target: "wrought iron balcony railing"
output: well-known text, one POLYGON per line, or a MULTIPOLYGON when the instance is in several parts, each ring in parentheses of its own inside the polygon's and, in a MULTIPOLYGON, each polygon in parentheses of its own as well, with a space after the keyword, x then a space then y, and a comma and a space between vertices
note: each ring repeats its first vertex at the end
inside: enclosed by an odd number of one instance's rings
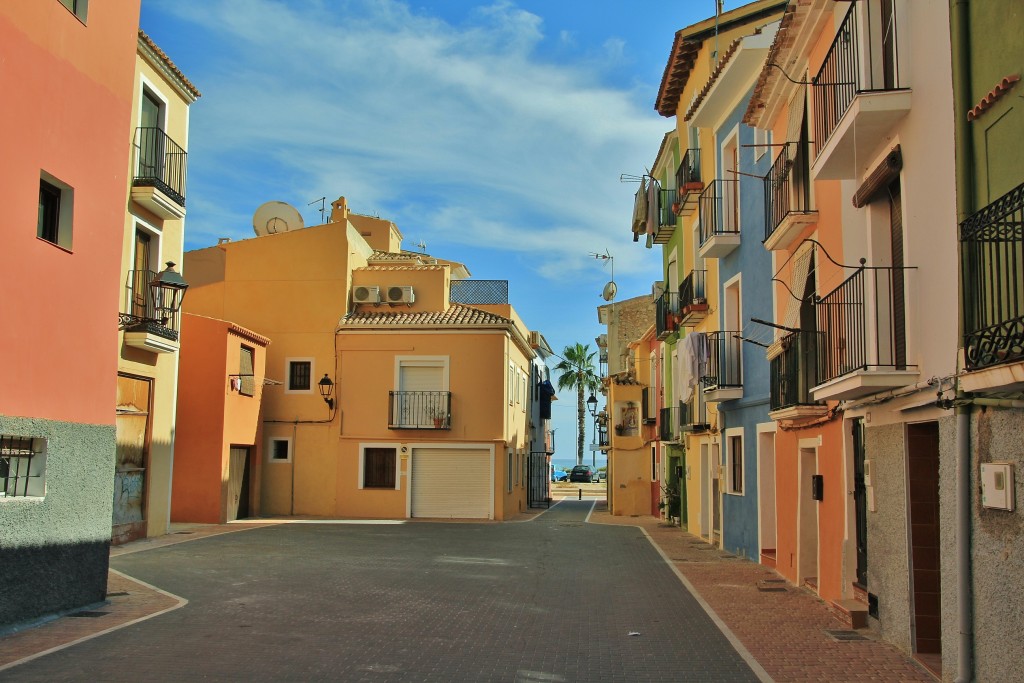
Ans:
POLYGON ((450 286, 450 302, 454 303, 471 305, 478 304, 509 304, 508 280, 481 280, 463 279, 461 280, 452 280, 450 286))
POLYGON ((687 402, 680 401, 680 415, 679 422, 684 432, 699 432, 706 431, 709 427, 706 410, 706 403, 699 391, 695 391, 691 399, 687 402))
POLYGON ((447 430, 451 428, 451 392, 445 391, 390 391, 389 396, 388 429, 426 429, 447 430))
POLYGON ((135 171, 133 181, 134 186, 153 187, 161 191, 180 206, 185 207, 185 191, 187 164, 187 152, 165 133, 162 129, 154 127, 138 127, 134 137, 135 158, 135 171))
POLYGON ((820 331, 817 341, 817 382, 823 383, 860 370, 907 370, 904 268, 882 267, 867 267, 862 265, 833 291, 818 300, 816 304, 817 326, 820 331))
POLYGON ((899 69, 898 34, 894 0, 873 1, 852 3, 817 74, 812 80, 814 100, 814 142, 819 152, 826 144, 857 95, 862 93, 888 91, 901 89, 899 69))
POLYGON ((742 387, 741 339, 738 338, 741 333, 736 331, 716 331, 708 334, 708 360, 705 376, 700 380, 706 389, 714 389, 737 388, 742 387))
POLYGON ((801 142, 789 142, 782 146, 781 151, 764 179, 765 203, 765 241, 769 239, 775 231, 791 213, 810 213, 810 192, 809 171, 807 165, 807 150, 800 148, 801 142))
POLYGON ((678 330, 680 315, 680 296, 678 292, 665 291, 656 301, 656 334, 658 339, 662 340, 678 330))
POLYGON ((692 270, 684 279, 680 287, 680 305, 685 314, 687 308, 697 305, 702 305, 706 306, 707 302, 705 291, 706 270, 692 270))
POLYGON ((676 173, 677 185, 681 192, 686 191, 687 187, 692 184, 701 182, 700 173, 700 150, 697 148, 690 148, 685 153, 676 173))
POLYGON ((134 332, 147 332, 172 341, 178 341, 180 326, 180 310, 173 311, 166 307, 164 301, 154 300, 154 296, 160 297, 160 293, 155 294, 150 284, 158 275, 152 270, 130 270, 127 275, 123 311, 119 315, 119 321, 125 331, 134 332))
POLYGON ((661 441, 678 441, 682 434, 681 407, 668 407, 660 409, 659 422, 659 436, 661 441))
POLYGON ((814 401, 810 390, 818 384, 817 376, 816 344, 819 336, 813 331, 792 332, 782 339, 783 352, 770 361, 770 411, 797 406, 824 405, 819 401, 814 401))
POLYGON ((739 235, 738 210, 738 180, 716 179, 709 182, 699 197, 700 211, 700 221, 701 241, 702 245, 718 235, 739 235))
POLYGON ((967 368, 972 370, 1024 359, 1024 183, 968 218, 960 225, 962 298, 964 329, 964 349, 967 368))

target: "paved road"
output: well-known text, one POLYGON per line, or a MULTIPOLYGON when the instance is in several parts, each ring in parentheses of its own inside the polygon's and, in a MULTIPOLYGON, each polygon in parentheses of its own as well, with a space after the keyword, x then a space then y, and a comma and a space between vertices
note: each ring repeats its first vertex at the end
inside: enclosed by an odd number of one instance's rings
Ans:
POLYGON ((189 600, 184 608, 94 639, 0 673, 3 681, 105 680, 440 681, 627 681, 757 681, 749 668, 637 528, 584 524, 591 502, 564 501, 530 523, 413 523, 398 525, 288 524, 214 537, 114 558, 113 567, 189 600))

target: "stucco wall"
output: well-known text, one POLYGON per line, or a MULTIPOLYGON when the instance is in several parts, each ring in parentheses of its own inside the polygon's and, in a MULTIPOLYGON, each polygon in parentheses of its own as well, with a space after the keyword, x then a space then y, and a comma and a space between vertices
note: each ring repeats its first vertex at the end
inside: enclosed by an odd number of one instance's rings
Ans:
MULTIPOLYGON (((1024 631, 1024 597, 1019 589, 1024 570, 1024 512, 1020 509, 1024 501, 1024 411, 974 408, 971 421, 972 480, 971 523, 971 558, 973 574, 973 607, 974 681, 1008 681, 1021 679, 1020 663, 1024 657, 1024 645, 1017 635, 1024 631), (983 462, 1011 462, 1015 467, 1016 509, 1013 513, 981 508, 979 464, 983 462)), ((958 618, 956 559, 956 470, 955 417, 940 422, 941 467, 940 471, 941 523, 943 658, 944 680, 953 680, 957 666, 958 618)))
POLYGON ((865 456, 870 459, 876 509, 868 512, 868 590, 879 597, 879 619, 868 619, 872 629, 880 633, 884 639, 909 652, 911 648, 910 631, 910 589, 908 547, 908 504, 906 451, 904 425, 900 423, 873 428, 869 426, 865 429, 865 456))
POLYGON ((0 498, 0 605, 0 626, 99 601, 105 597, 111 525, 115 438, 114 427, 0 416, 0 433, 46 439, 46 495, 42 498, 0 498))

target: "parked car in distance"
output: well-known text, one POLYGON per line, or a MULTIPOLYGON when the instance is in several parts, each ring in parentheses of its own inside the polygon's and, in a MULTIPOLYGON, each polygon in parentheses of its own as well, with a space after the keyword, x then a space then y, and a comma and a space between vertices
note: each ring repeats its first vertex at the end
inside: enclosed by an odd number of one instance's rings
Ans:
POLYGON ((599 470, 597 473, 597 481, 599 482, 603 482, 607 480, 607 471, 603 470, 599 470))
POLYGON ((569 473, 563 470, 555 470, 552 474, 551 480, 554 482, 563 482, 568 480, 569 473))
POLYGON ((576 465, 569 475, 569 482, 577 482, 590 483, 594 481, 598 472, 590 466, 586 465, 576 465))

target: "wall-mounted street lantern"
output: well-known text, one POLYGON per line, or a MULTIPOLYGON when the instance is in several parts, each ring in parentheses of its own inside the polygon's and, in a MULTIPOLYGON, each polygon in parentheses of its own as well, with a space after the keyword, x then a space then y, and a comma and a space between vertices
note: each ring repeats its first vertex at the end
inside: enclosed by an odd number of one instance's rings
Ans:
POLYGON ((598 400, 594 394, 591 394, 586 402, 590 413, 592 417, 596 417, 596 411, 598 400))
POLYGON ((330 409, 333 410, 334 406, 333 392, 334 390, 334 384, 326 372, 322 378, 318 383, 319 392, 330 409))
POLYGON ((119 325, 122 329, 150 323, 156 323, 164 327, 180 311, 184 295, 189 286, 179 273, 174 270, 176 263, 168 261, 164 270, 160 272, 148 283, 150 299, 152 303, 152 309, 147 308, 146 313, 151 315, 137 315, 133 313, 119 313, 119 325))

